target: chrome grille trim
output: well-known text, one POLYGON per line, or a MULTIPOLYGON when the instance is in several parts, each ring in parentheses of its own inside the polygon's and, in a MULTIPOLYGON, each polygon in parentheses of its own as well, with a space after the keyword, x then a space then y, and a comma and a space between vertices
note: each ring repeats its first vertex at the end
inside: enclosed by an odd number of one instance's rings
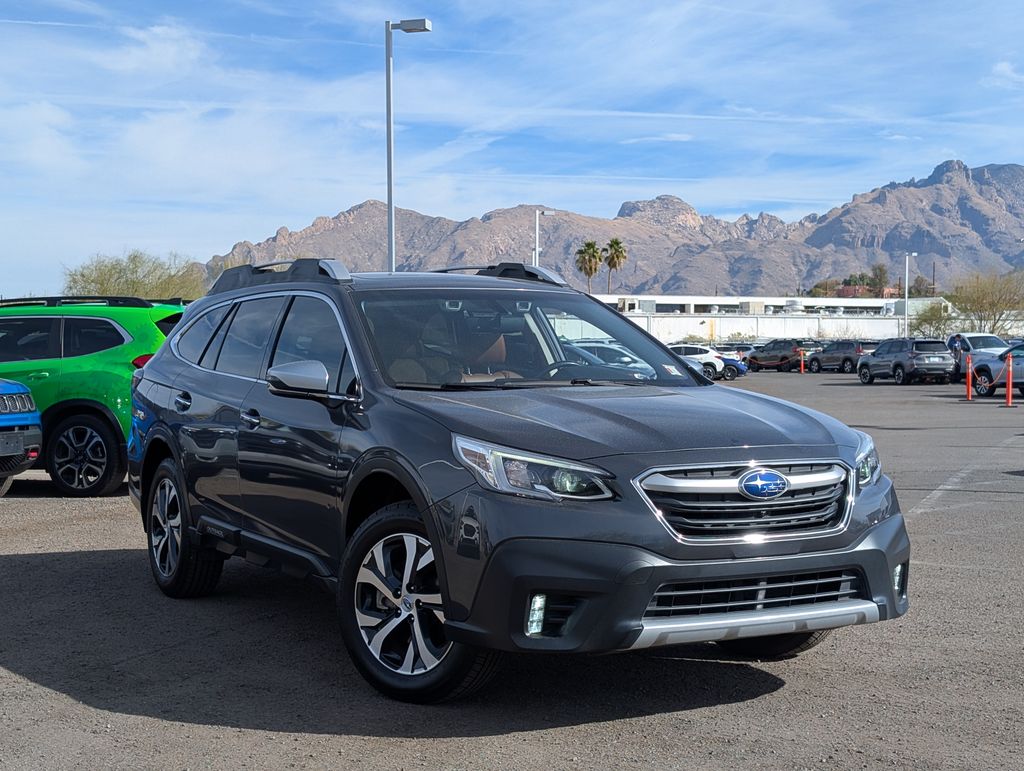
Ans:
POLYGON ((844 531, 849 524, 854 498, 853 471, 844 461, 835 458, 815 459, 750 460, 742 463, 681 465, 648 469, 633 479, 632 484, 652 512, 677 542, 692 544, 756 543, 780 540, 798 540, 830 536, 844 531), (755 467, 779 471, 792 481, 788 490, 782 496, 764 501, 753 501, 740 493, 737 478, 755 467))

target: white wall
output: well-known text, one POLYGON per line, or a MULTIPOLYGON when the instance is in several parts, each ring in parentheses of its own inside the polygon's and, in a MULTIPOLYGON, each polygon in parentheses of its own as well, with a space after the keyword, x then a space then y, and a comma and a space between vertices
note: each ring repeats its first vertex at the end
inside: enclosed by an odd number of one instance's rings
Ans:
POLYGON ((735 333, 742 334, 745 339, 752 341, 786 337, 806 337, 824 339, 857 338, 878 339, 900 336, 902 318, 874 316, 761 315, 737 315, 626 314, 628 318, 664 342, 669 343, 691 336, 696 336, 704 340, 724 340, 735 333))

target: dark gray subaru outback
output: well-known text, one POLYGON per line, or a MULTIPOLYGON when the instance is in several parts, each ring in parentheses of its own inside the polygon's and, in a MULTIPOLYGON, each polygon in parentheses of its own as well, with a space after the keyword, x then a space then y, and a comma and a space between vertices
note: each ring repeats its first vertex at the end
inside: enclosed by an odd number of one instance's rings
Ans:
POLYGON ((906 612, 910 546, 896 496, 868 436, 825 415, 774 399, 711 384, 630 321, 540 269, 510 263, 458 272, 351 275, 334 261, 298 260, 286 268, 244 266, 226 271, 207 296, 189 307, 175 332, 134 380, 129 487, 142 514, 153 577, 170 597, 193 597, 214 591, 225 559, 234 555, 318 582, 335 593, 343 638, 359 671, 384 694, 422 703, 468 694, 489 679, 502 652, 608 652, 712 640, 730 654, 763 658, 792 655, 814 646, 834 628, 895 618, 906 612), (573 340, 604 339, 647 365, 645 370, 600 362, 581 354, 573 340))

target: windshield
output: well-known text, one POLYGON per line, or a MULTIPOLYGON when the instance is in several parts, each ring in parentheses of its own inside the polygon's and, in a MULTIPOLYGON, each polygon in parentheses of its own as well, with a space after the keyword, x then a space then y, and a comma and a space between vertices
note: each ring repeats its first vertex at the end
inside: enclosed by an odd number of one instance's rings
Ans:
POLYGON ((465 389, 619 384, 685 386, 698 385, 698 380, 678 360, 617 313, 582 295, 547 291, 476 289, 399 289, 354 292, 379 367, 393 386, 408 388, 465 389))
POLYGON ((973 348, 995 348, 1002 349, 1008 347, 1007 343, 998 337, 993 335, 980 335, 976 336, 967 336, 967 338, 973 348))

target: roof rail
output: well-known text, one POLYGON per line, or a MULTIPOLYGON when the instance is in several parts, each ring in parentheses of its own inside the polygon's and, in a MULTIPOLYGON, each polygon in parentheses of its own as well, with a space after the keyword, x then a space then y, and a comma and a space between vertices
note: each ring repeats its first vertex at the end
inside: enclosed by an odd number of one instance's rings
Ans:
POLYGON ((247 264, 226 269, 218 278, 208 294, 216 294, 240 288, 285 282, 304 281, 326 281, 334 283, 348 283, 352 280, 349 271, 340 261, 323 259, 304 258, 292 260, 275 262, 257 265, 247 264), (288 264, 287 270, 276 271, 272 268, 288 264))
POLYGON ((6 307, 17 306, 45 306, 49 307, 79 305, 103 305, 111 307, 130 307, 139 308, 152 307, 153 302, 141 298, 124 296, 77 296, 67 296, 31 297, 6 299, 0 299, 0 306, 6 307))
POLYGON ((430 272, 447 273, 461 271, 476 271, 477 275, 504 278, 539 281, 560 286, 569 286, 567 282, 558 274, 548 269, 537 266, 531 266, 516 262, 503 262, 496 265, 484 266, 460 266, 436 269, 430 272))

